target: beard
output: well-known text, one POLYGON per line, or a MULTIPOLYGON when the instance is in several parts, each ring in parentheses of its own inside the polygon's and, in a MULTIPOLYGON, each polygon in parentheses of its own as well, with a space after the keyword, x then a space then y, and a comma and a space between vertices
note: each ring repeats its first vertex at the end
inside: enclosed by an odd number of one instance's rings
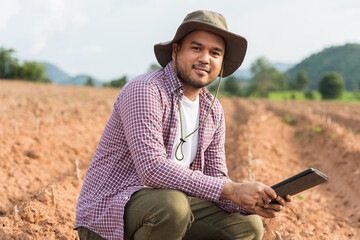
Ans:
MULTIPOLYGON (((182 71, 177 65, 178 71, 178 78, 185 84, 195 89, 199 89, 207 86, 213 82, 216 78, 214 78, 213 80, 206 82, 208 83, 203 83, 200 81, 195 81, 191 78, 190 73, 185 73, 185 71, 182 71)), ((211 72, 211 68, 208 65, 200 63, 198 64, 194 64, 192 65, 192 69, 196 68, 197 67, 205 69, 208 72, 209 76, 211 72)))

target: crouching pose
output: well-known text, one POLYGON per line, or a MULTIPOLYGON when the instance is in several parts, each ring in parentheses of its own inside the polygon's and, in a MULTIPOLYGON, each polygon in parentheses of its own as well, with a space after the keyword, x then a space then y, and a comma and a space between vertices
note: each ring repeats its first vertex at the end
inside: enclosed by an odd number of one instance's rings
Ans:
POLYGON ((163 69, 139 76, 127 83, 119 94, 85 178, 77 205, 75 226, 81 239, 128 239, 143 240, 147 239, 174 240, 182 239, 197 240, 211 240, 262 239, 263 228, 260 216, 270 218, 291 200, 279 197, 270 187, 258 182, 233 182, 228 178, 224 147, 225 139, 225 125, 223 109, 220 102, 204 88, 218 77, 222 78, 230 75, 239 68, 245 56, 247 45, 246 38, 228 31, 225 19, 220 13, 205 11, 196 11, 187 15, 171 41, 154 45, 156 58, 163 69), (270 204, 271 199, 275 199, 281 204, 270 204))

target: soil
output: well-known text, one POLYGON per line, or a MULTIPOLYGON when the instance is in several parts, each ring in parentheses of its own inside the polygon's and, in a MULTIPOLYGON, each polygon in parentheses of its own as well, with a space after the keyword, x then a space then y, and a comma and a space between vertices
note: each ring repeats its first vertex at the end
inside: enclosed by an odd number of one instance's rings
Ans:
MULTIPOLYGON (((332 179, 327 183, 323 184, 294 196, 292 201, 273 219, 263 219, 265 230, 264 240, 281 239, 360 239, 360 137, 360 104, 324 102, 281 101, 277 102, 237 98, 220 98, 225 112, 227 126, 226 151, 230 178, 235 181, 259 181, 268 185, 272 185, 305 169, 313 167, 327 174, 332 179)), ((73 229, 76 203, 86 171, 110 113, 119 90, 115 89, 50 85, 0 80, 0 239, 77 239, 77 234, 73 229)))

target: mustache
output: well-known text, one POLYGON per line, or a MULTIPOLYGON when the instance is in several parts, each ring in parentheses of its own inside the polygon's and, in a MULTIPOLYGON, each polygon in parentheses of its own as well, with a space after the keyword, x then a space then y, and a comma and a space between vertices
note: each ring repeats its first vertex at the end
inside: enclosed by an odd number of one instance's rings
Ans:
POLYGON ((201 63, 197 63, 199 64, 194 64, 193 63, 192 68, 199 68, 203 69, 209 73, 211 72, 211 67, 209 65, 201 63))

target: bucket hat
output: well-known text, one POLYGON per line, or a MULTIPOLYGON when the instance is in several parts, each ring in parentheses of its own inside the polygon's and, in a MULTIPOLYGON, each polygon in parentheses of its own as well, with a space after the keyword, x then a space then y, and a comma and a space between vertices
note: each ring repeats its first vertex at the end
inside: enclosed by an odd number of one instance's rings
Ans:
POLYGON ((178 28, 173 40, 166 42, 154 45, 154 50, 157 60, 162 67, 165 67, 172 59, 172 45, 180 40, 191 32, 201 30, 211 32, 222 37, 225 41, 226 48, 225 52, 224 61, 223 77, 229 76, 239 68, 243 61, 246 53, 247 45, 247 40, 242 36, 229 32, 225 18, 220 14, 215 12, 203 10, 199 10, 188 14, 178 28))

